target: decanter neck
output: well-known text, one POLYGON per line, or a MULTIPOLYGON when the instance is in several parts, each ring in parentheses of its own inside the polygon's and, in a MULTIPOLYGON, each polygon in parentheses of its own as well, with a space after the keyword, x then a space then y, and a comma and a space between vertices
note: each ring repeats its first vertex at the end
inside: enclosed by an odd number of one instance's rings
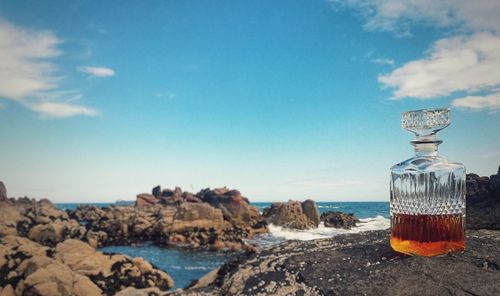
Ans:
POLYGON ((416 139, 410 142, 415 148, 415 155, 418 156, 437 156, 438 154, 438 145, 442 143, 442 141, 437 139, 435 134, 431 135, 423 136, 417 136, 416 139))

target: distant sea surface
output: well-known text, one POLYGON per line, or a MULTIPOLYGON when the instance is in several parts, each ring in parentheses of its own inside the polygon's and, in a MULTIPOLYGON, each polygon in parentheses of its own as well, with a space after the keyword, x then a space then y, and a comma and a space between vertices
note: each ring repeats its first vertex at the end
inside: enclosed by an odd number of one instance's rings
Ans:
MULTIPOLYGON (((136 257, 142 257, 161 269, 167 271, 174 280, 176 288, 182 288, 225 262, 236 253, 229 252, 184 250, 177 248, 161 248, 146 242, 142 245, 134 246, 120 246, 104 247, 99 250, 108 253, 118 253, 136 257)), ((317 229, 298 231, 285 229, 281 227, 272 225, 269 226, 270 233, 256 237, 249 241, 264 247, 288 240, 307 240, 332 237, 344 233, 354 233, 364 231, 390 228, 389 215, 389 202, 317 202, 318 211, 321 213, 329 211, 340 211, 348 213, 354 213, 361 221, 358 226, 350 230, 323 227, 322 223, 317 229)), ((61 209, 73 210, 80 205, 93 205, 103 207, 117 204, 115 203, 60 203, 55 205, 61 209)), ((270 206, 272 202, 257 202, 252 204, 262 212, 264 208, 270 206)), ((133 205, 132 201, 119 202, 123 205, 133 205)))

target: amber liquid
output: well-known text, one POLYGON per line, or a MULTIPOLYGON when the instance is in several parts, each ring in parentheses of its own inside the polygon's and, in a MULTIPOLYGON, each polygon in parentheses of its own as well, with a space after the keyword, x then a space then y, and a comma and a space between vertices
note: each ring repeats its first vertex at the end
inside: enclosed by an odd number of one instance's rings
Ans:
POLYGON ((463 251, 465 247, 464 218, 462 214, 450 215, 416 215, 394 214, 391 218, 391 236, 390 240, 391 246, 395 251, 411 255, 430 256, 434 256, 455 251, 463 251))

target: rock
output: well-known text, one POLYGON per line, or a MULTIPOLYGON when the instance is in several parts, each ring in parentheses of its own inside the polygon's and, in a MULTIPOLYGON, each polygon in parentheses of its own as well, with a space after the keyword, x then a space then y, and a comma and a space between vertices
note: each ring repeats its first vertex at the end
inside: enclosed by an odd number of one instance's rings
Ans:
POLYGON ((13 288, 10 284, 9 284, 2 288, 4 289, 0 288, 0 296, 16 296, 15 292, 13 288))
POLYGON ((313 200, 308 199, 304 201, 301 205, 304 213, 309 219, 311 221, 315 224, 316 228, 319 225, 320 221, 320 217, 316 204, 313 200))
POLYGON ((35 257, 28 260, 25 264, 24 275, 25 279, 19 283, 16 289, 17 294, 21 295, 73 295, 77 296, 94 295, 101 295, 102 291, 86 277, 78 274, 74 272, 65 265, 47 257, 35 257))
POLYGON ((101 295, 101 290, 87 278, 75 273, 66 266, 48 257, 52 253, 50 249, 40 245, 28 239, 15 236, 7 236, 1 239, 0 250, 0 287, 4 286, 2 293, 7 293, 5 287, 10 286, 15 290, 17 295, 101 295))
POLYGON ((500 230, 500 167, 498 173, 489 177, 481 177, 475 174, 467 174, 466 179, 466 227, 469 229, 493 229, 500 230))
POLYGON ((115 294, 114 296, 155 296, 164 295, 165 293, 155 287, 153 288, 138 289, 134 287, 128 287, 124 289, 115 294))
POLYGON ((263 214, 264 217, 268 222, 278 226, 281 226, 294 229, 299 229, 301 230, 311 228, 315 228, 318 224, 310 218, 316 219, 319 215, 316 208, 314 203, 307 202, 306 208, 309 213, 309 216, 305 213, 301 202, 297 201, 291 201, 291 200, 286 203, 274 203, 269 207, 264 209, 263 214), (316 214, 312 213, 315 209, 316 214))
POLYGON ((170 189, 163 189, 162 193, 162 197, 168 197, 173 195, 175 193, 170 189))
MULTIPOLYGON (((152 241, 161 245, 174 245, 194 248, 205 247, 209 249, 228 248, 237 250, 251 248, 245 240, 259 233, 267 232, 267 224, 260 214, 257 208, 249 205, 248 200, 244 199, 239 191, 225 188, 212 190, 206 189, 195 195, 188 192, 183 192, 179 186, 173 191, 165 188, 160 199, 148 194, 138 194, 135 207, 121 206, 112 206, 104 208, 99 208, 84 206, 70 212, 70 217, 86 224, 87 233, 82 238, 94 247, 108 245, 127 245, 144 241, 152 241)), ((160 189, 155 189, 156 194, 160 189)))
POLYGON ((157 287, 162 290, 167 290, 173 286, 173 281, 168 274, 155 268, 141 258, 132 258, 122 255, 105 255, 96 251, 87 244, 76 240, 67 240, 57 245, 55 251, 54 258, 64 264, 77 273, 88 277, 93 281, 107 294, 114 293, 120 290, 122 286, 127 287, 132 285, 137 288, 142 288, 157 287))
POLYGON ((69 237, 76 238, 82 235, 85 231, 76 220, 70 220, 67 213, 56 208, 49 200, 45 199, 38 201, 26 198, 21 198, 17 199, 11 199, 0 202, 0 236, 13 235, 28 236, 31 231, 32 238, 40 242, 52 245, 69 237), (36 235, 40 239, 35 238, 36 235))
POLYGON ((217 209, 207 204, 201 203, 183 203, 176 208, 176 211, 172 221, 172 224, 168 226, 170 231, 174 231, 183 229, 196 228, 204 228, 208 229, 212 228, 219 229, 224 226, 224 221, 222 213, 220 209, 217 209))
POLYGON ((145 193, 141 194, 138 194, 137 197, 135 205, 137 207, 141 207, 150 206, 154 205, 158 203, 158 198, 157 200, 155 196, 145 193))
POLYGON ((236 227, 241 227, 245 228, 247 232, 254 234, 267 232, 266 224, 267 224, 256 207, 250 205, 248 199, 244 198, 238 190, 231 190, 225 187, 212 190, 207 188, 202 190, 198 193, 196 195, 199 199, 213 206, 222 210, 225 220, 226 220, 236 227))
POLYGON ((62 221, 57 220, 53 222, 46 224, 39 224, 30 229, 28 233, 28 237, 32 240, 47 246, 54 246, 58 243, 68 238, 82 238, 86 233, 86 229, 79 224, 76 220, 62 221))
POLYGON ((181 188, 179 187, 175 187, 174 192, 173 190, 173 195, 171 195, 175 198, 182 198, 182 193, 183 193, 181 188))
POLYGON ((7 194, 6 188, 3 182, 0 181, 0 201, 6 201, 8 199, 7 194))
POLYGON ((360 222, 359 221, 353 213, 348 214, 346 213, 335 211, 329 211, 321 214, 320 220, 324 222, 325 227, 329 227, 349 229, 356 226, 356 222, 360 222))
POLYGON ((157 186, 152 189, 152 195, 158 199, 160 198, 162 194, 162 190, 160 185, 157 186))
POLYGON ((425 257, 412 257, 396 253, 390 249, 388 229, 354 234, 340 235, 333 238, 309 241, 297 241, 289 242, 255 252, 248 252, 221 266, 215 278, 201 286, 180 291, 175 295, 194 295, 209 291, 217 295, 500 295, 500 231, 486 230, 468 230, 466 252, 445 255, 431 258, 425 257))

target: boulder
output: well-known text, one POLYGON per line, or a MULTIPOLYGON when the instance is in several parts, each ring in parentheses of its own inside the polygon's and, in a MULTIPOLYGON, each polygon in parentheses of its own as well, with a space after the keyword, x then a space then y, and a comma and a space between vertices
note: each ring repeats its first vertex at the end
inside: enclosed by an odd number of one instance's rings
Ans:
POLYGON ((154 288, 151 290, 165 291, 173 286, 173 282, 168 274, 156 268, 141 258, 133 258, 123 255, 106 255, 99 252, 87 244, 77 240, 69 239, 60 243, 54 248, 45 247, 26 238, 11 235, 0 238, 0 295, 8 295, 14 290, 16 295, 99 295, 103 294, 112 295, 128 287, 135 287, 139 289, 154 288))
POLYGON ((23 262, 23 268, 19 271, 23 273, 24 280, 19 283, 16 288, 16 293, 19 295, 61 295, 68 296, 72 295, 76 296, 97 295, 101 295, 102 291, 87 277, 77 274, 65 265, 47 257, 35 257, 23 262))
POLYGON ((106 294, 113 294, 128 286, 133 286, 137 288, 145 288, 156 287, 162 290, 167 290, 173 286, 173 281, 168 274, 155 268, 150 264, 141 258, 132 258, 122 255, 106 255, 96 251, 87 244, 77 240, 67 240, 56 245, 54 256, 56 260, 66 265, 72 270, 77 273, 86 276, 96 283, 106 294))
POLYGON ((433 258, 403 255, 395 252, 390 247, 388 229, 354 234, 339 235, 333 238, 308 241, 296 241, 280 244, 273 247, 245 253, 221 266, 216 276, 212 276, 207 283, 184 290, 176 295, 194 295, 208 293, 216 295, 405 295, 500 295, 500 274, 498 266, 500 259, 500 231, 488 230, 468 230, 466 252, 438 256, 433 258))
POLYGON ((493 229, 500 230, 500 166, 497 173, 489 177, 481 177, 476 174, 467 174, 466 179, 466 227, 469 229, 493 229))
POLYGON ((7 194, 6 188, 3 182, 0 181, 0 201, 4 201, 8 199, 7 194))
POLYGON ((137 197, 135 205, 136 207, 140 207, 151 206, 157 204, 159 200, 154 196, 150 194, 144 193, 140 194, 138 194, 137 197))
POLYGON ((248 203, 248 199, 244 198, 238 190, 231 190, 225 187, 212 190, 208 189, 204 189, 195 195, 201 200, 209 204, 214 207, 221 209, 225 219, 233 225, 237 227, 242 227, 247 229, 247 231, 254 233, 262 233, 267 231, 266 224, 258 209, 248 203))
POLYGON ((169 231, 175 231, 183 229, 202 228, 211 229, 209 228, 219 229, 224 226, 224 221, 222 211, 207 204, 203 203, 183 203, 177 207, 173 218, 172 223, 169 227, 169 231))
POLYGON ((86 233, 86 229, 83 227, 75 220, 63 221, 57 220, 53 222, 45 224, 38 224, 31 228, 28 233, 28 237, 32 240, 47 246, 54 246, 58 243, 68 238, 77 238, 81 239, 86 233))
POLYGON ((321 214, 321 221, 323 221, 325 227, 330 227, 347 229, 351 229, 351 228, 356 226, 356 222, 360 222, 359 221, 353 213, 349 213, 349 214, 341 212, 335 211, 329 211, 321 214))
POLYGON ((316 228, 319 225, 320 221, 320 217, 316 204, 313 200, 308 199, 304 201, 301 205, 304 213, 309 219, 311 221, 315 224, 316 228))
POLYGON ((160 198, 162 194, 162 190, 160 185, 157 186, 152 189, 152 195, 158 199, 160 198))
POLYGON ((313 220, 318 216, 317 211, 315 204, 311 204, 310 202, 305 206, 309 213, 309 216, 304 212, 303 203, 297 201, 293 201, 291 200, 286 203, 274 203, 269 207, 264 209, 263 214, 268 223, 293 229, 298 229, 302 230, 317 227, 319 223, 313 220), (314 214, 314 210, 315 208, 316 214, 314 214))

